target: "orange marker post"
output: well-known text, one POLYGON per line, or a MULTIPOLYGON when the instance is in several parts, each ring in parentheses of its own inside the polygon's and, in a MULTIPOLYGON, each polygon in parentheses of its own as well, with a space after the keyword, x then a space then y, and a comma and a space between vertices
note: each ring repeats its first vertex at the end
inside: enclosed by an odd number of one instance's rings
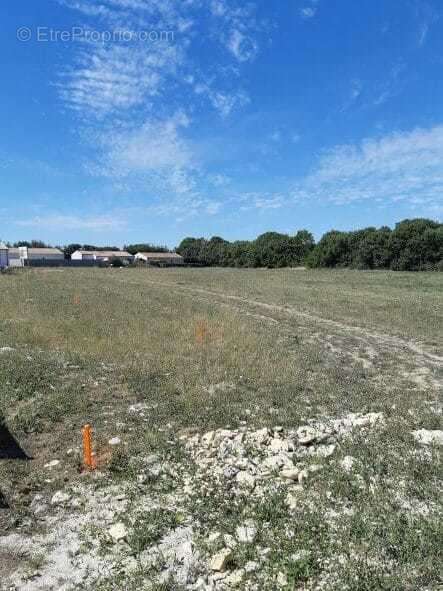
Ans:
POLYGON ((206 323, 204 321, 200 321, 196 323, 195 334, 196 342, 201 345, 204 343, 207 337, 208 332, 206 323))
POLYGON ((90 425, 86 424, 82 429, 83 441, 83 457, 84 465, 90 469, 95 469, 95 459, 92 453, 92 430, 90 425))

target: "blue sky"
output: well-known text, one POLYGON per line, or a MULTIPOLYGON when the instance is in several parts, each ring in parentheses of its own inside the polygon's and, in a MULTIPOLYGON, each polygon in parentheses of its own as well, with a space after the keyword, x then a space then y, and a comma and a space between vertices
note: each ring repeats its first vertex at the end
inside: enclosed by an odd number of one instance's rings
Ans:
POLYGON ((438 0, 286 0, 245 2, 236 0, 6 0, 0 4, 2 84, 0 101, 0 237, 5 240, 37 238, 60 244, 74 241, 118 244, 146 241, 176 246, 183 237, 221 235, 228 239, 250 239, 267 230, 293 233, 302 227, 312 230, 317 238, 330 228, 349 229, 371 225, 392 225, 403 217, 443 217, 443 7, 438 0))

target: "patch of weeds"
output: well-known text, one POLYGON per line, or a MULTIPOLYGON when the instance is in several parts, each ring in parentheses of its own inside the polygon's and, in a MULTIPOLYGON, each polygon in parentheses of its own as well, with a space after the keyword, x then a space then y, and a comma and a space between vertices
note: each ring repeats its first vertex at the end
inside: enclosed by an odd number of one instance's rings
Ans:
POLYGON ((244 509, 246 505, 246 498, 236 496, 221 484, 216 485, 212 485, 204 489, 196 490, 196 494, 186 498, 186 506, 188 511, 193 514, 196 522, 200 527, 203 534, 212 530, 216 530, 222 533, 231 533, 244 517, 244 509))
MULTIPOLYGON (((126 591, 151 591, 152 585, 146 577, 146 574, 142 572, 137 572, 130 575, 124 572, 118 572, 109 577, 96 581, 93 586, 94 591, 122 591, 123 589, 126 591)), ((82 585, 74 588, 79 591, 90 591, 91 586, 86 587, 82 585)))
POLYGON ((46 391, 53 383, 55 377, 60 373, 61 365, 59 362, 49 355, 37 352, 27 353, 20 351, 14 351, 2 355, 2 362, 0 365, 0 399, 4 404, 26 400, 46 391))
POLYGON ((108 465, 108 469, 111 475, 117 478, 126 480, 135 476, 133 463, 130 454, 124 449, 119 447, 113 451, 110 461, 108 465))
POLYGON ((98 542, 98 552, 101 557, 107 556, 109 552, 109 538, 105 531, 97 525, 91 524, 86 527, 80 532, 79 537, 81 542, 80 549, 81 553, 87 553, 93 551, 96 547, 94 541, 98 542))
POLYGON ((440 579, 441 545, 438 540, 443 537, 443 528, 434 509, 441 506, 439 476, 441 465, 435 450, 427 449, 425 455, 415 453, 410 431, 413 426, 410 422, 411 418, 393 417, 388 428, 355 435, 342 441, 340 454, 352 456, 355 461, 348 473, 338 464, 331 463, 326 482, 319 483, 319 507, 323 505, 334 511, 337 516, 330 519, 336 541, 331 539, 329 548, 323 552, 323 556, 341 556, 341 561, 335 560, 334 577, 336 584, 329 582, 325 589, 348 589, 352 591, 362 591, 417 589, 434 584, 440 579))
POLYGON ((82 374, 66 375, 66 364, 63 356, 31 350, 17 350, 2 356, 2 362, 0 366, 0 407, 13 428, 25 433, 43 433, 49 425, 53 426, 53 422, 63 422, 67 416, 74 415, 84 410, 88 405, 88 399, 82 381, 86 377, 82 374))
POLYGON ((138 514, 135 522, 132 526, 131 532, 128 538, 128 542, 134 552, 138 554, 161 539, 166 532, 177 527, 182 521, 181 515, 169 510, 158 508, 151 511, 138 514))
POLYGON ((129 389, 135 393, 139 401, 148 401, 152 400, 157 402, 162 399, 168 400, 181 395, 181 393, 171 380, 170 372, 142 372, 136 367, 131 366, 127 371, 125 376, 129 389))
POLYGON ((319 572, 319 566, 312 553, 306 552, 308 553, 302 553, 299 557, 295 556, 293 558, 289 558, 287 562, 284 566, 284 569, 287 575, 289 583, 292 585, 307 581, 319 572))
POLYGON ((152 583, 152 585, 149 589, 149 591, 184 591, 184 587, 173 580, 173 578, 171 578, 167 581, 161 582, 156 582, 152 583))
POLYGON ((45 555, 41 552, 33 552, 29 555, 27 555, 25 560, 27 576, 30 578, 34 576, 36 572, 40 570, 45 563, 45 555))

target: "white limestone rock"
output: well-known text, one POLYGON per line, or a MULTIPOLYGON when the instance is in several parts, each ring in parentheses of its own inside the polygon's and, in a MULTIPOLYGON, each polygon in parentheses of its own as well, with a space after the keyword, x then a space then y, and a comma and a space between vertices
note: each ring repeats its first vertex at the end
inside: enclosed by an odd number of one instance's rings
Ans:
POLYGON ((285 469, 280 472, 280 476, 286 479, 294 481, 297 481, 299 476, 300 472, 298 469, 294 468, 292 469, 285 469))
POLYGON ((113 525, 109 528, 108 532, 112 539, 116 542, 118 542, 126 539, 128 535, 128 532, 126 526, 122 523, 120 522, 113 525))
POLYGON ((443 430, 430 430, 422 429, 420 430, 413 431, 413 435, 416 440, 420 443, 424 445, 436 445, 440 446, 443 445, 443 430))
POLYGON ((228 548, 225 548, 212 557, 210 564, 211 570, 217 572, 224 572, 227 568, 233 556, 232 550, 228 548))
POLYGON ((71 499, 71 495, 65 492, 61 491, 57 491, 53 496, 51 499, 51 505, 64 505, 68 503, 71 499))
POLYGON ((236 528, 236 537, 240 543, 253 543, 256 537, 257 533, 257 529, 255 524, 253 520, 249 520, 236 528))
POLYGON ((255 487, 255 479, 253 475, 245 471, 240 471, 236 476, 236 480, 238 484, 241 488, 243 488, 251 490, 255 487))

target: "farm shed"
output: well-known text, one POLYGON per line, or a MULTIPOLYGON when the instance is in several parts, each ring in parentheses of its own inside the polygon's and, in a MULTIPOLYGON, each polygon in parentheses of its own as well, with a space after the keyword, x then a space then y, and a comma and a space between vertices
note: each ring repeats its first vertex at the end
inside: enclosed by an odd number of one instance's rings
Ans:
POLYGON ((135 261, 143 262, 148 265, 163 266, 171 266, 182 265, 184 264, 184 260, 182 256, 176 253, 154 252, 140 252, 135 255, 135 261))
POLYGON ((20 247, 19 249, 22 257, 26 265, 26 261, 35 261, 58 260, 64 260, 64 255, 62 251, 56 248, 36 248, 20 247))
POLYGON ((108 262, 109 260, 114 258, 118 258, 124 261, 131 262, 134 257, 129 253, 125 251, 98 251, 76 250, 71 256, 71 260, 86 261, 108 262))
POLYGON ((23 262, 22 253, 19 248, 12 247, 7 247, 4 243, 0 243, 0 268, 11 267, 23 267, 23 262))
POLYGON ((19 248, 9 248, 8 255, 8 263, 10 267, 22 267, 23 265, 23 261, 20 250, 19 248))

